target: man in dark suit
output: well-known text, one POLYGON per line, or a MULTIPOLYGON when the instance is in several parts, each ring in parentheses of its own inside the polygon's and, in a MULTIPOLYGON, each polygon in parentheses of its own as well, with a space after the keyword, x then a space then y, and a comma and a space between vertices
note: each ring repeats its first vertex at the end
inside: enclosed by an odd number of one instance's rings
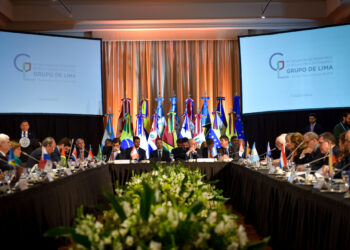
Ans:
POLYGON ((40 147, 36 149, 31 153, 30 158, 28 158, 27 164, 26 168, 31 168, 41 160, 42 155, 47 154, 50 156, 53 153, 56 146, 56 143, 53 137, 48 137, 44 139, 42 143, 42 147, 40 147), (34 160, 35 159, 37 160, 34 160))
POLYGON ((50 155, 52 161, 57 163, 60 162, 61 158, 62 149, 64 149, 65 155, 68 158, 71 148, 71 141, 69 138, 65 137, 58 142, 56 148, 55 146, 54 152, 50 155))
POLYGON ((186 153, 188 149, 188 139, 186 138, 180 138, 178 139, 177 140, 177 147, 173 149, 171 153, 174 155, 174 158, 176 161, 181 160, 185 160, 186 158, 186 153), (187 148, 184 147, 184 143, 186 147, 187 145, 187 148))
POLYGON ((76 145, 77 157, 80 161, 84 161, 88 156, 88 152, 85 148, 85 143, 84 139, 80 138, 79 137, 76 141, 76 145))
POLYGON ((8 162, 8 158, 6 154, 8 153, 11 147, 11 144, 9 138, 10 137, 5 134, 0 134, 0 170, 5 171, 14 169, 6 162, 8 162))
POLYGON ((157 150, 152 151, 150 155, 150 160, 155 161, 163 161, 170 162, 170 156, 168 151, 164 150, 163 149, 162 139, 158 138, 157 137, 156 142, 157 150))
POLYGON ((209 137, 206 141, 207 147, 202 148, 202 157, 205 158, 213 158, 215 157, 214 152, 214 141, 210 138, 209 137))
POLYGON ((202 154, 200 149, 198 147, 197 149, 197 144, 195 140, 194 139, 190 139, 189 141, 188 139, 189 147, 186 153, 186 160, 193 159, 202 158, 202 154))
POLYGON ((224 135, 220 137, 220 140, 221 148, 217 149, 219 161, 220 160, 231 158, 235 158, 235 153, 233 149, 229 146, 229 140, 227 136, 225 135, 224 135))
POLYGON ((112 150, 113 144, 112 140, 110 139, 106 139, 104 143, 104 145, 102 151, 102 155, 108 160, 112 150))
POLYGON ((323 132, 322 126, 318 123, 317 122, 317 115, 314 113, 310 113, 309 116, 309 124, 305 129, 305 133, 308 132, 313 132, 319 135, 323 132))
MULTIPOLYGON (((0 170, 3 171, 13 170, 14 168, 10 165, 8 163, 8 158, 6 154, 8 153, 11 147, 10 138, 5 134, 0 134, 0 170)), ((21 167, 15 167, 16 175, 11 181, 11 185, 18 181, 23 171, 23 168, 21 167)), ((4 178, 4 177, 1 173, 0 178, 0 179, 4 178)))
MULTIPOLYGON (((37 137, 36 136, 30 129, 29 121, 23 120, 20 125, 20 131, 12 137, 21 144, 21 151, 27 153, 27 154, 31 154, 31 152, 39 146, 37 137)), ((29 158, 23 154, 22 154, 20 158, 22 162, 26 162, 29 158)))
POLYGON ((136 136, 133 139, 134 146, 127 149, 126 150, 125 154, 127 159, 131 159, 141 161, 146 159, 146 152, 144 149, 140 148, 140 138, 136 136), (135 153, 133 152, 137 152, 138 153, 134 155, 136 156, 132 156, 130 155, 135 153), (135 151, 132 150, 135 149, 135 151))
POLYGON ((114 138, 112 142, 112 147, 110 151, 106 153, 107 157, 107 160, 110 161, 116 160, 125 159, 125 150, 124 150, 120 147, 121 143, 120 139, 118 138, 114 138))

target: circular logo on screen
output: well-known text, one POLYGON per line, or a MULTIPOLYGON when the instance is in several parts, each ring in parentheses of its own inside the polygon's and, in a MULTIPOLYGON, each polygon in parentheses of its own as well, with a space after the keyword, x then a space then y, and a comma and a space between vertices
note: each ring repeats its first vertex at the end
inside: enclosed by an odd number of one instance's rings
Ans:
POLYGON ((285 65, 284 64, 284 60, 280 60, 283 59, 283 54, 279 52, 275 52, 277 53, 272 54, 269 60, 269 64, 271 69, 275 71, 279 71, 283 70, 285 65))
POLYGON ((28 58, 30 58, 29 54, 21 53, 17 55, 16 55, 13 62, 16 69, 17 70, 21 72, 27 72, 31 71, 31 64, 32 63, 28 62, 28 58))

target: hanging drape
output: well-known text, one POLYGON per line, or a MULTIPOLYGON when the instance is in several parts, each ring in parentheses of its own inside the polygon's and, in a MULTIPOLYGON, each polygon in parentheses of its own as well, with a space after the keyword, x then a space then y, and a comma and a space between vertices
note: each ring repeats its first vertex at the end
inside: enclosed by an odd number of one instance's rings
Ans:
POLYGON ((238 42, 234 40, 200 40, 196 41, 103 41, 103 64, 105 111, 114 113, 113 122, 115 131, 122 105, 121 99, 126 97, 131 99, 131 113, 134 124, 139 108, 139 103, 142 98, 149 98, 149 109, 152 115, 155 111, 156 105, 155 97, 164 96, 163 108, 166 115, 170 108, 170 98, 175 94, 178 99, 177 105, 179 116, 184 112, 186 98, 190 95, 194 100, 194 112, 201 108, 202 102, 200 98, 206 94, 210 97, 208 104, 210 113, 215 110, 217 105, 216 96, 223 96, 227 98, 224 104, 226 115, 232 108, 233 96, 240 92, 238 42))

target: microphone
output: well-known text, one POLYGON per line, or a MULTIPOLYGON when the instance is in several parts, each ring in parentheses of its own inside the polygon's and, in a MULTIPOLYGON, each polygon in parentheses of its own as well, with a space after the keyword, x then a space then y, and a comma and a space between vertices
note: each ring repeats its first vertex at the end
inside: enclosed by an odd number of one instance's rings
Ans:
POLYGON ((310 166, 314 163, 321 160, 326 158, 327 156, 328 158, 328 152, 327 154, 323 156, 308 163, 302 165, 306 166, 304 167, 309 167, 310 166))
POLYGON ((304 141, 302 141, 288 156, 287 159, 288 161, 296 151, 299 147, 300 149, 300 145, 301 147, 304 143, 304 141))
POLYGON ((71 151, 70 149, 69 155, 67 159, 69 161, 70 158, 73 150, 74 137, 71 142, 71 151))
POLYGON ((39 163, 41 161, 33 157, 25 152, 22 152, 22 154, 35 161, 39 163))
MULTIPOLYGON (((264 156, 267 152, 264 153, 258 156, 260 157, 264 156)), ((271 152, 277 149, 276 147, 270 150, 271 152)))

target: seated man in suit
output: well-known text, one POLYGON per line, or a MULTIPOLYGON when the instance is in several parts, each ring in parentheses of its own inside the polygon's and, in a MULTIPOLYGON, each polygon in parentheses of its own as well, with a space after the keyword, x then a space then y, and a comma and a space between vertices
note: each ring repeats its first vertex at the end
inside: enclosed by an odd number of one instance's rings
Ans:
POLYGON ((76 145, 77 157, 80 161, 84 161, 88 156, 88 152, 85 148, 85 142, 82 138, 78 138, 76 141, 76 145))
POLYGON ((14 169, 7 163, 8 161, 7 153, 10 151, 11 145, 9 137, 5 134, 0 134, 0 170, 5 171, 14 169))
MULTIPOLYGON (((306 147, 301 153, 299 158, 301 159, 303 164, 311 162, 318 159, 322 157, 324 155, 320 152, 319 143, 319 137, 316 133, 312 132, 308 132, 304 134, 304 143, 306 147)), ((316 170, 320 168, 322 165, 321 161, 319 161, 312 164, 312 170, 316 170)), ((297 170, 302 171, 306 170, 304 165, 301 165, 297 167, 297 170)))
POLYGON ((54 151, 51 155, 51 160, 55 163, 56 163, 60 162, 61 158, 62 149, 64 149, 65 155, 67 157, 69 156, 71 148, 71 141, 69 138, 65 137, 58 142, 56 147, 55 147, 54 151))
MULTIPOLYGON (((11 146, 10 137, 5 134, 0 134, 0 169, 1 171, 5 171, 14 170, 13 166, 9 165, 8 162, 8 156, 6 155, 10 150, 11 146)), ((18 181, 23 171, 23 168, 21 167, 17 167, 16 165, 15 170, 16 172, 16 176, 11 180, 11 184, 18 181)), ((0 179, 3 179, 5 175, 1 174, 0 177, 0 179)))
POLYGON ((209 137, 206 141, 207 147, 206 147, 201 150, 202 152, 202 157, 205 158, 215 158, 216 154, 215 153, 216 150, 214 148, 214 141, 210 138, 209 137))
POLYGON ((163 149, 162 139, 158 138, 157 137, 156 142, 157 150, 152 151, 150 155, 150 160, 155 161, 163 161, 170 162, 170 156, 168 151, 164 150, 163 149))
POLYGON ((181 160, 186 160, 186 153, 188 150, 188 138, 181 138, 177 140, 178 147, 172 150, 172 154, 174 155, 174 158, 176 161, 181 160))
POLYGON ((114 138, 112 142, 112 147, 110 151, 111 152, 107 152, 107 158, 109 161, 125 159, 125 150, 124 150, 119 146, 121 146, 121 142, 119 138, 114 138))
POLYGON ((220 140, 221 148, 218 149, 218 160, 222 160, 230 158, 234 158, 235 156, 235 154, 232 148, 230 147, 229 146, 229 140, 227 136, 225 135, 224 135, 220 137, 220 140))
MULTIPOLYGON (((31 152, 39 146, 40 146, 38 142, 37 138, 34 133, 30 130, 30 125, 28 121, 27 120, 23 120, 20 125, 20 132, 19 130, 15 136, 14 135, 15 140, 19 142, 21 146, 21 151, 27 153, 27 154, 31 154, 31 152)), ((22 154, 20 158, 22 162, 27 162, 28 157, 23 154, 22 154)))
POLYGON ((42 155, 47 154, 50 156, 53 153, 56 146, 56 143, 53 137, 48 137, 44 139, 42 143, 42 146, 34 150, 30 155, 32 157, 28 158, 27 164, 26 168, 31 168, 41 160, 42 155))
POLYGON ((104 143, 104 145, 102 150, 102 154, 108 161, 111 151, 112 151, 113 143, 111 139, 106 139, 104 143))
POLYGON ((146 152, 144 149, 140 148, 140 138, 136 136, 133 139, 134 146, 127 149, 126 150, 125 154, 127 159, 134 160, 143 161, 141 160, 146 160, 146 152))
POLYGON ((189 141, 188 139, 189 147, 186 153, 186 160, 193 159, 202 158, 202 154, 200 149, 198 147, 197 149, 197 144, 195 140, 194 139, 190 139, 189 141))

